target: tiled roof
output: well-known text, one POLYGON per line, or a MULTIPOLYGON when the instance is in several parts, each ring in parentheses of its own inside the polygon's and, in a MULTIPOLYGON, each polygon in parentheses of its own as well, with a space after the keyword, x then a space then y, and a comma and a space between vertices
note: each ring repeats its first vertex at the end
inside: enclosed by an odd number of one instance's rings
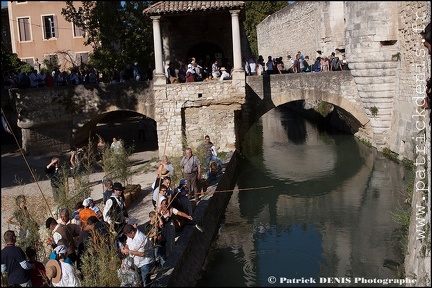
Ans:
POLYGON ((244 6, 244 1, 160 1, 145 9, 142 13, 149 15, 172 14, 182 12, 204 11, 217 10, 227 9, 234 8, 239 8, 244 6))

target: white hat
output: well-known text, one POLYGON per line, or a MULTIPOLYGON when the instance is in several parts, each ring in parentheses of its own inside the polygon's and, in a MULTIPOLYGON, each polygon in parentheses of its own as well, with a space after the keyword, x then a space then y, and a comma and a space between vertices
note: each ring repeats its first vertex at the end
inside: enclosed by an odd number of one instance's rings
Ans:
POLYGON ((91 197, 84 199, 84 200, 82 204, 84 207, 89 207, 90 205, 90 203, 93 199, 91 197))
POLYGON ((64 245, 59 245, 55 248, 54 249, 55 253, 58 255, 63 254, 67 254, 67 247, 64 245))

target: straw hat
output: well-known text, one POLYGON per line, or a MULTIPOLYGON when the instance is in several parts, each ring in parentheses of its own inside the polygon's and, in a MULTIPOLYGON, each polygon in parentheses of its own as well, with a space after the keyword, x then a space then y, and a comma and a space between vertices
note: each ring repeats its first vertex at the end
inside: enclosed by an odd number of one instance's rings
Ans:
POLYGON ((162 169, 161 176, 163 177, 168 176, 170 173, 170 171, 166 169, 164 169, 163 171, 162 169))
POLYGON ((227 71, 225 67, 221 67, 220 70, 221 71, 227 71))
POLYGON ((45 266, 46 270, 46 275, 52 282, 53 283, 59 283, 62 275, 62 270, 59 261, 55 260, 49 260, 46 264, 45 266))

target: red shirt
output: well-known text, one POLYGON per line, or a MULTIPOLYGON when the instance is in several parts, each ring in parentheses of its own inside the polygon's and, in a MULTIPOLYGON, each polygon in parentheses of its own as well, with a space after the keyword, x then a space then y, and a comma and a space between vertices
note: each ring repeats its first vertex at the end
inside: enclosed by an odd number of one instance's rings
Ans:
POLYGON ((44 278, 42 277, 46 276, 46 271, 45 267, 42 262, 36 261, 29 261, 29 263, 34 264, 35 268, 29 270, 29 276, 31 280, 33 288, 34 287, 49 287, 49 285, 48 284, 44 282, 44 278))

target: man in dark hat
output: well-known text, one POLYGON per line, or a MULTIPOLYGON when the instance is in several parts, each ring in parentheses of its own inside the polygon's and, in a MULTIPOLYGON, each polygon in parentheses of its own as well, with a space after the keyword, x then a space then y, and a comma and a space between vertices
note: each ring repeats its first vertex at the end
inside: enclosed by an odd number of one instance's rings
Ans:
POLYGON ((117 235, 121 234, 123 227, 126 223, 126 219, 128 216, 127 210, 125 209, 124 200, 122 196, 123 192, 125 189, 120 182, 115 182, 113 185, 113 194, 106 202, 103 212, 103 217, 104 221, 108 223, 110 227, 110 231, 116 233, 117 235))

